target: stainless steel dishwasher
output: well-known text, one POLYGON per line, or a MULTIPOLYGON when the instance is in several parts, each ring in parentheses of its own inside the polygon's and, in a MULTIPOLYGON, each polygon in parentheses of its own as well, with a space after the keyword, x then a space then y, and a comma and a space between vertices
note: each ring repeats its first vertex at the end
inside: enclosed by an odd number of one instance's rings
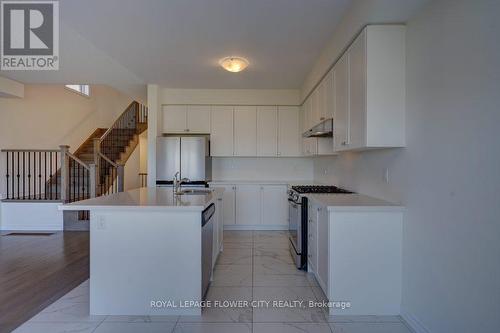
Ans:
POLYGON ((202 299, 205 299, 211 279, 212 269, 213 240, 213 219, 215 211, 215 206, 212 202, 202 213, 202 285, 201 283, 202 290, 202 299))

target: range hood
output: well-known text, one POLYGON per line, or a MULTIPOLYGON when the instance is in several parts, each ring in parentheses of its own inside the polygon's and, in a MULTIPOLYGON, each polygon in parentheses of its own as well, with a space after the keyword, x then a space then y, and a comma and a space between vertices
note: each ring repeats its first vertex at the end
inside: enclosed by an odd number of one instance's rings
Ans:
POLYGON ((331 118, 325 120, 313 127, 309 130, 303 133, 303 137, 332 137, 333 135, 333 119, 331 118))

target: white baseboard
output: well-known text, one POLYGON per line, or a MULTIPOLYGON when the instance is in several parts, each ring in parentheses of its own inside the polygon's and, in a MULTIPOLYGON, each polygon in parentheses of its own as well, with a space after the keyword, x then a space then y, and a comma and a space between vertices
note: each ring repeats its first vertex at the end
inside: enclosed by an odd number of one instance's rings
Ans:
POLYGON ((405 324, 415 333, 431 333, 431 331, 416 317, 412 314, 408 312, 402 310, 401 313, 401 317, 405 324))
POLYGON ((58 202, 1 202, 1 221, 0 230, 34 231, 56 231, 63 230, 63 212, 58 210, 58 206, 62 203, 58 202))
POLYGON ((280 231, 284 230, 288 230, 288 225, 224 225, 224 230, 260 230, 264 231, 269 230, 269 231, 276 230, 280 230, 280 231))

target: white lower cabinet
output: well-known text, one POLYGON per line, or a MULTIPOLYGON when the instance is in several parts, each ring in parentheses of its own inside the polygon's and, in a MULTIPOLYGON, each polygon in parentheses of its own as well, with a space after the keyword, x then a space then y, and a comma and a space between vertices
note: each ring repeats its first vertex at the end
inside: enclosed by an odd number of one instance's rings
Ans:
POLYGON ((275 185, 277 186, 261 186, 261 224, 266 225, 287 225, 287 187, 285 186, 275 185))
POLYGON ((282 230, 287 228, 288 221, 287 190, 287 185, 249 184, 230 184, 210 183, 210 187, 220 187, 225 189, 224 193, 222 197, 223 209, 223 224, 226 229, 243 229, 250 230, 255 229, 282 230))
POLYGON ((236 206, 235 212, 236 218, 236 224, 241 225, 253 225, 260 224, 260 214, 261 210, 260 203, 260 195, 261 187, 258 185, 237 185, 236 188, 236 200, 235 198, 236 206))
POLYGON ((235 185, 218 185, 216 186, 225 189, 222 196, 223 206, 222 213, 223 225, 235 225, 235 185))
POLYGON ((214 220, 213 225, 213 253, 212 258, 213 262, 211 267, 214 268, 216 262, 219 254, 222 249, 223 239, 223 214, 224 216, 223 200, 222 196, 216 199, 215 204, 216 208, 214 220))
POLYGON ((338 209, 328 207, 314 200, 309 200, 308 245, 308 270, 314 274, 320 286, 330 302, 350 302, 350 307, 344 309, 333 307, 329 308, 329 315, 396 315, 400 314, 401 290, 402 228, 403 216, 403 210, 383 207, 353 207, 338 209))

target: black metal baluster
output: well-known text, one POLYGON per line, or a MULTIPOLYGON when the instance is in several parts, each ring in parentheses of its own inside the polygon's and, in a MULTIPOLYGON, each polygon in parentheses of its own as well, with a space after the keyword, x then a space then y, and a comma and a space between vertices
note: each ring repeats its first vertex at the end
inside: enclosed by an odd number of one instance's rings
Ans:
POLYGON ((41 184, 42 178, 41 172, 42 168, 41 159, 41 152, 38 153, 39 160, 39 164, 38 168, 39 174, 38 179, 39 177, 39 200, 43 199, 42 198, 42 188, 41 184))
POLYGON ((28 186, 28 197, 31 201, 31 152, 28 152, 28 186))
POLYGON ((23 199, 25 199, 25 153, 23 150, 23 175, 22 179, 23 183, 23 199))
POLYGON ((59 174, 58 169, 58 161, 60 157, 60 153, 56 152, 55 167, 55 178, 56 176, 55 186, 56 200, 58 200, 60 199, 60 195, 58 191, 59 174))
POLYGON ((47 152, 44 152, 44 199, 47 200, 47 152))
POLYGON ((9 192, 9 153, 7 150, 6 165, 6 183, 7 187, 6 192, 7 190, 6 196, 7 194, 7 199, 10 199, 9 192))
POLYGON ((15 152, 17 153, 17 167, 16 165, 17 171, 17 198, 19 201, 20 197, 20 168, 19 157, 20 153, 19 152, 15 152))
POLYGON ((77 201, 81 199, 80 194, 80 165, 79 163, 75 164, 77 165, 77 184, 78 188, 77 195, 77 199, 76 199, 77 201))
POLYGON ((54 199, 53 198, 53 180, 52 157, 52 151, 50 152, 49 153, 50 162, 49 166, 50 170, 49 177, 50 195, 50 200, 54 199))

